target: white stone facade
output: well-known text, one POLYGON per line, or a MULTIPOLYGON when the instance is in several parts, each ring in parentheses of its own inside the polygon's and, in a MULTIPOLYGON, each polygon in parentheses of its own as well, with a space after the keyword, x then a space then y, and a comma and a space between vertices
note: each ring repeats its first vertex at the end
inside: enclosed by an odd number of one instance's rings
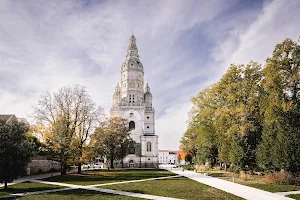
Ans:
POLYGON ((159 150, 159 164, 173 164, 177 165, 180 164, 179 161, 178 156, 177 158, 178 151, 161 150, 159 150))
POLYGON ((131 35, 130 41, 125 61, 122 65, 121 70, 121 78, 120 83, 117 83, 113 97, 113 105, 110 111, 111 117, 120 117, 127 118, 132 129, 131 134, 132 139, 136 142, 135 151, 124 158, 124 167, 143 167, 148 168, 158 167, 158 137, 155 133, 155 111, 152 105, 152 96, 148 82, 144 90, 144 71, 143 66, 139 59, 138 50, 136 44, 136 40, 134 35, 131 35))

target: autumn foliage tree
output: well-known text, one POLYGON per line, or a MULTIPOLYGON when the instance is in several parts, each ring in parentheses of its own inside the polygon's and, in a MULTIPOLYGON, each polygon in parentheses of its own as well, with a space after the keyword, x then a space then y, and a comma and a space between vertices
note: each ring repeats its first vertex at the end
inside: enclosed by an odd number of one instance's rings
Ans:
POLYGON ((83 151, 83 149, 90 135, 98 125, 100 121, 100 117, 102 116, 102 108, 100 107, 96 108, 95 104, 86 90, 84 86, 75 85, 73 86, 66 86, 53 93, 46 92, 42 94, 37 106, 34 107, 34 116, 38 123, 43 123, 49 133, 46 138, 45 142, 54 155, 59 156, 59 160, 61 164, 61 175, 66 174, 66 170, 68 165, 68 160, 72 158, 77 161, 78 169, 79 174, 81 171, 81 166, 83 151))

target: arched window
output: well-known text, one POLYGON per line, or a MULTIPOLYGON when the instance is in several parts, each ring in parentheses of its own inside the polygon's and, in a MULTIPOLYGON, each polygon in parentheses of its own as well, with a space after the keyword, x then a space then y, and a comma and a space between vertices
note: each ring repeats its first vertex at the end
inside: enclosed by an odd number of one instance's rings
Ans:
POLYGON ((147 142, 147 152, 151 152, 151 142, 147 142))
POLYGON ((130 113, 130 118, 133 118, 134 116, 134 114, 132 113, 130 113))
POLYGON ((134 130, 135 129, 135 125, 134 121, 130 121, 129 124, 129 128, 130 130, 134 130))

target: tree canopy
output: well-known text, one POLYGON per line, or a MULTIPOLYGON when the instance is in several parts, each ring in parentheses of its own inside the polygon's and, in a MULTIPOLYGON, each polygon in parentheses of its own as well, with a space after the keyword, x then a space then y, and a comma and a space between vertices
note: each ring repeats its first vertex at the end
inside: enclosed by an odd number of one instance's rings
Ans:
POLYGON ((110 168, 114 168, 114 161, 122 160, 121 161, 123 165, 123 158, 129 153, 130 149, 134 143, 130 136, 130 131, 127 119, 122 118, 118 117, 115 117, 104 120, 96 130, 92 137, 93 146, 97 155, 105 157, 108 162, 109 162, 110 168))
POLYGON ((35 109, 34 116, 38 123, 43 124, 42 128, 45 135, 44 141, 49 150, 57 157, 58 156, 61 163, 61 173, 65 175, 69 159, 75 160, 78 166, 78 173, 81 173, 81 166, 83 151, 91 134, 99 124, 103 109, 100 107, 96 108, 95 104, 86 90, 84 86, 75 85, 73 86, 65 86, 52 94, 48 92, 43 93, 35 109))
POLYGON ((25 174, 25 171, 30 159, 33 154, 34 148, 33 140, 28 138, 25 133, 28 131, 28 126, 25 124, 16 120, 8 122, 0 119, 0 178, 0 182, 5 184, 5 188, 7 188, 7 183, 12 181, 20 176, 25 174))
POLYGON ((246 65, 242 64, 238 65, 232 64, 227 71, 218 82, 199 92, 199 94, 191 99, 193 106, 189 114, 188 128, 181 140, 181 148, 186 152, 191 152, 194 160, 200 163, 209 162, 213 164, 220 163, 226 163, 234 166, 254 168, 259 167, 263 169, 282 169, 294 172, 300 169, 299 159, 300 147, 300 128, 300 77, 300 47, 298 43, 287 38, 283 43, 276 45, 275 49, 272 56, 266 60, 265 68, 260 63, 252 62, 246 65))

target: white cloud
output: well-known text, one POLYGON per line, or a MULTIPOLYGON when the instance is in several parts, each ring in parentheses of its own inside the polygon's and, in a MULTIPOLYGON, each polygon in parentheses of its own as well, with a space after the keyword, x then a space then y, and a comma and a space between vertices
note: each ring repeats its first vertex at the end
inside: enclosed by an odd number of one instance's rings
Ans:
POLYGON ((252 60, 263 63, 267 57, 271 55, 276 44, 280 43, 287 38, 291 38, 296 41, 300 35, 300 22, 299 1, 295 0, 288 1, 280 0, 275 0, 265 5, 262 11, 252 23, 243 31, 236 35, 231 35, 225 40, 215 47, 214 58, 218 61, 223 61, 223 65, 227 66, 231 63, 247 63, 252 60))

